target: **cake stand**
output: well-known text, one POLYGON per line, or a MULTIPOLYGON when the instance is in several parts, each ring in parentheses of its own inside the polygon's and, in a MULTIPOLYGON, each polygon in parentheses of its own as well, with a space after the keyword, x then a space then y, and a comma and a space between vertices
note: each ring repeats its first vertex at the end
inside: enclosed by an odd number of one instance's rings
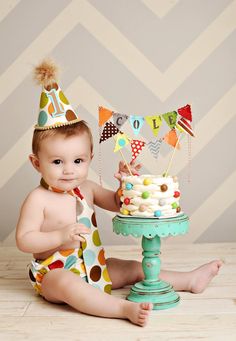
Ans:
POLYGON ((172 286, 159 278, 160 268, 160 257, 161 237, 166 237, 170 235, 175 236, 187 233, 189 226, 189 217, 183 213, 178 216, 173 218, 165 218, 160 219, 156 218, 142 218, 122 216, 116 215, 113 219, 113 231, 117 234, 121 234, 125 236, 131 235, 135 237, 142 237, 143 258, 142 262, 142 266, 144 274, 144 280, 133 285, 127 298, 128 300, 136 302, 149 302, 153 303, 153 309, 158 310, 170 308, 176 306, 181 298, 179 296, 174 290, 172 286))

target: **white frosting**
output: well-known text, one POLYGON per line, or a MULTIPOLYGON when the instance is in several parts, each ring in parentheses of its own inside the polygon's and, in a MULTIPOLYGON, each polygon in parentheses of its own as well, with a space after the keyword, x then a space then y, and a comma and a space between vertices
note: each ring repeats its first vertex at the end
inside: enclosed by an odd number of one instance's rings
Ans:
POLYGON ((178 182, 176 178, 171 176, 165 177, 158 175, 142 175, 140 176, 128 176, 122 177, 122 195, 120 198, 122 205, 120 211, 123 215, 128 215, 140 217, 150 217, 167 218, 176 216, 182 213, 179 204, 180 195, 178 182), (145 191, 147 196, 145 199, 145 191), (126 204, 125 201, 129 201, 126 204))

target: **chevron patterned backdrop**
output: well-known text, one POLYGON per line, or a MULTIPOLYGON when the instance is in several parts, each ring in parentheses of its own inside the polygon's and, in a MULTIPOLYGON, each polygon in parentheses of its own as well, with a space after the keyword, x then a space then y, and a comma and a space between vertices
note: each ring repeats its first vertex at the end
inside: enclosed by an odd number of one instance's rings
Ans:
MULTIPOLYGON (((188 103, 192 105, 196 138, 192 140, 191 168, 188 161, 187 139, 182 141, 182 147, 175 157, 171 173, 179 176, 182 195, 181 205, 191 220, 191 229, 188 235, 167 239, 167 243, 236 241, 236 205, 235 200, 236 184, 235 130, 236 66, 236 1, 225 0, 20 0, 0 0, 0 33, 1 49, 0 68, 1 142, 0 147, 1 161, 1 221, 0 238, 2 245, 14 245, 14 231, 20 206, 28 192, 38 184, 39 178, 27 160, 31 147, 31 137, 38 110, 40 88, 34 85, 31 76, 33 66, 46 56, 52 56, 59 64, 62 70, 60 84, 75 109, 92 127, 95 143, 95 156, 89 178, 99 181, 97 107, 101 105, 126 114, 149 115, 171 111, 188 103)), ((120 157, 113 153, 114 144, 112 139, 103 143, 101 148, 103 185, 113 189, 117 184, 113 176, 120 157)), ((132 244, 141 242, 131 237, 116 236, 112 231, 111 214, 98 209, 98 219, 104 244, 132 244)), ((162 148, 158 163, 147 150, 139 157, 144 166, 144 172, 159 173, 164 171, 172 151, 168 147, 162 148)), ((142 135, 150 140, 150 131, 143 130, 142 135)))

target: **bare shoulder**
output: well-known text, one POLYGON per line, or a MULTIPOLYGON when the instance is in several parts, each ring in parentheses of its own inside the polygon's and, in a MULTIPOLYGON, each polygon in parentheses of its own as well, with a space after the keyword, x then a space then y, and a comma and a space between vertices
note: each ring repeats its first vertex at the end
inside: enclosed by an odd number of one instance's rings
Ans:
POLYGON ((34 203, 43 205, 44 202, 45 204, 45 200, 47 196, 47 191, 40 186, 39 186, 33 190, 29 193, 25 199, 23 204, 22 206, 28 205, 34 203))
POLYGON ((43 212, 45 207, 46 206, 49 199, 47 197, 47 191, 41 187, 39 186, 30 192, 25 199, 21 207, 20 214, 20 220, 25 219, 27 219, 27 217, 31 217, 31 219, 35 216, 43 216, 43 212))

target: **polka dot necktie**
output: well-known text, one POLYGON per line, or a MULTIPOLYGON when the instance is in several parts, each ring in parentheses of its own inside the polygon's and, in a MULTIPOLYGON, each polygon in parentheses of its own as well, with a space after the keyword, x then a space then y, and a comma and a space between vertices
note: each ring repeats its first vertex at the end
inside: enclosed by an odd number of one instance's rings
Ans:
POLYGON ((76 221, 81 224, 83 224, 91 230, 91 234, 84 234, 83 237, 85 240, 82 244, 81 248, 82 250, 82 254, 87 275, 88 283, 102 290, 107 293, 111 293, 111 282, 106 265, 105 253, 101 243, 96 221, 95 213, 91 207, 89 206, 78 188, 68 191, 63 191, 56 188, 49 186, 42 178, 40 184, 46 189, 59 193, 66 193, 75 197, 77 201, 77 212, 76 221))

